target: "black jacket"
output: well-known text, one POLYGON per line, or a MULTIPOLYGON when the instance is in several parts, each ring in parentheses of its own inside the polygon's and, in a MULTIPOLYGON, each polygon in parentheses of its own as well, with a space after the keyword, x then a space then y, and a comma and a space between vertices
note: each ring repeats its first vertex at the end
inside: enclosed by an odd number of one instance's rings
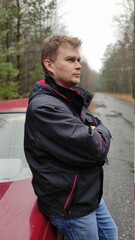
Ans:
POLYGON ((77 217, 87 215, 98 207, 102 195, 103 179, 103 172, 102 167, 105 163, 110 144, 110 133, 106 127, 102 124, 100 120, 87 111, 89 105, 92 97, 89 93, 82 89, 77 87, 73 89, 68 89, 56 84, 54 80, 51 77, 47 76, 46 81, 40 80, 35 86, 29 99, 29 103, 26 116, 25 129, 24 147, 26 158, 29 164, 33 174, 33 178, 32 183, 36 194, 38 198, 38 205, 42 213, 48 216, 71 217, 77 217), (96 127, 93 131, 91 125, 95 125, 96 127))

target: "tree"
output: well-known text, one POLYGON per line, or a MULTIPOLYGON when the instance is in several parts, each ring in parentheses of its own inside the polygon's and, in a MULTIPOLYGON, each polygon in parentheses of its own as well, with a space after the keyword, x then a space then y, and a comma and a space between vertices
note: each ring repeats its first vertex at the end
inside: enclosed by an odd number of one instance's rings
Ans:
POLYGON ((114 45, 109 45, 106 50, 104 55, 103 62, 103 67, 101 71, 101 77, 102 81, 104 84, 104 90, 115 92, 129 93, 132 94, 133 90, 132 66, 133 58, 133 45, 134 47, 133 40, 133 12, 132 10, 133 0, 123 0, 122 4, 123 8, 123 13, 119 15, 121 16, 115 17, 115 21, 117 24, 119 32, 119 37, 117 41, 114 45))
POLYGON ((6 1, 8 0, 4 1, 1 1, 0 4, 0 84, 2 85, 3 82, 7 84, 9 84, 9 80, 11 80, 12 81, 14 77, 15 77, 18 75, 18 71, 10 60, 10 58, 12 54, 12 50, 10 46, 10 37, 12 28, 11 27, 13 20, 11 12, 12 12, 10 4, 10 1, 6 1), (3 7, 4 5, 4 9, 3 7))
POLYGON ((134 85, 134 54, 135 49, 134 51, 135 46, 134 42, 135 20, 135 1, 133 0, 122 0, 120 3, 123 8, 123 13, 118 16, 117 15, 114 19, 117 24, 118 31, 120 32, 120 39, 123 38, 123 42, 126 44, 128 44, 128 53, 130 56, 129 60, 130 62, 129 71, 130 75, 129 76, 129 80, 131 87, 131 93, 133 93, 134 85))
MULTIPOLYGON (((39 61, 40 45, 44 38, 51 34, 51 22, 52 16, 56 6, 56 0, 47 1, 39 0, 16 0, 14 4, 15 19, 15 23, 14 27, 16 39, 14 41, 14 47, 16 47, 16 65, 19 72, 17 79, 20 83, 20 93, 25 92, 26 88, 29 89, 35 80, 31 78, 35 72, 36 67, 39 66, 39 61)), ((36 74, 37 76, 37 71, 36 74)))
POLYGON ((35 80, 34 75, 38 76, 42 76, 42 71, 40 66, 40 49, 41 43, 43 39, 52 33, 52 29, 51 25, 55 16, 54 12, 55 12, 57 5, 57 0, 45 0, 47 1, 39 0, 1 0, 0 5, 0 83, 6 86, 11 84, 16 81, 15 85, 21 95, 26 94, 31 86, 35 80))
POLYGON ((90 89, 91 75, 91 70, 88 64, 84 59, 83 61, 81 61, 82 70, 81 71, 81 80, 79 85, 85 89, 90 89))
POLYGON ((133 21, 133 64, 132 68, 133 66, 132 71, 132 76, 133 90, 133 96, 135 100, 135 0, 134 2, 134 6, 133 21))
POLYGON ((81 61, 82 70, 81 71, 81 80, 79 85, 85 89, 91 92, 92 93, 96 92, 94 91, 99 91, 100 87, 99 78, 99 74, 95 71, 90 68, 87 62, 88 61, 82 60, 84 61, 81 61))

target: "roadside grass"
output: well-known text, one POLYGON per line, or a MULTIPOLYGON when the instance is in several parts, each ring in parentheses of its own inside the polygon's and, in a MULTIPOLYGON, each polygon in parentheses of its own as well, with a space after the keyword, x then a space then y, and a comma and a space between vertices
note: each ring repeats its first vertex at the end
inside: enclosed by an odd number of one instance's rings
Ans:
POLYGON ((105 93, 105 94, 113 97, 118 99, 126 101, 133 104, 135 100, 133 98, 130 94, 126 94, 116 93, 105 93))
POLYGON ((90 105, 89 110, 93 113, 91 114, 96 114, 96 102, 93 100, 90 105))
MULTIPOLYGON (((132 104, 135 104, 135 101, 132 96, 128 94, 114 93, 103 93, 105 94, 112 97, 125 101, 126 101, 132 104)), ((94 98, 90 105, 89 110, 94 114, 96 114, 96 101, 94 101, 94 98)))

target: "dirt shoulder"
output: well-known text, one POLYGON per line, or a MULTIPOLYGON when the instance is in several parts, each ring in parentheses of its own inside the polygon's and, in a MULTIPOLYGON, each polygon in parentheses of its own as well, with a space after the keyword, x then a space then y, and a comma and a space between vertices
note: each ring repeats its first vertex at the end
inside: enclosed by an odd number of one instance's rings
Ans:
MULTIPOLYGON (((107 93, 103 93, 106 95, 116 98, 121 100, 126 101, 132 104, 135 104, 135 101, 131 95, 125 94, 121 94, 107 93)), ((93 97, 93 101, 91 103, 89 108, 90 110, 93 114, 96 114, 96 100, 95 102, 93 97)))
POLYGON ((112 93, 103 93, 105 94, 116 98, 122 100, 129 102, 129 103, 134 104, 134 100, 135 101, 131 95, 127 94, 120 94, 114 93, 116 94, 112 93))

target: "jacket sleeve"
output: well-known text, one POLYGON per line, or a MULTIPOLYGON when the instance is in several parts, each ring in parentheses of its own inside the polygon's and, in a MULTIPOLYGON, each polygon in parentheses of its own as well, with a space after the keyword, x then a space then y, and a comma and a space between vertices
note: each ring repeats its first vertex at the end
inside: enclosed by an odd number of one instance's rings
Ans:
POLYGON ((38 106, 32 111, 28 113, 29 117, 27 121, 28 127, 32 135, 34 135, 34 139, 35 143, 38 148, 43 153, 47 152, 56 157, 58 160, 73 166, 92 167, 96 167, 104 164, 109 149, 110 143, 110 137, 111 139, 110 133, 106 127, 100 122, 94 130, 90 131, 90 127, 84 124, 80 119, 75 116, 69 111, 69 112, 64 109, 60 108, 57 106, 45 105, 47 106, 38 106))

